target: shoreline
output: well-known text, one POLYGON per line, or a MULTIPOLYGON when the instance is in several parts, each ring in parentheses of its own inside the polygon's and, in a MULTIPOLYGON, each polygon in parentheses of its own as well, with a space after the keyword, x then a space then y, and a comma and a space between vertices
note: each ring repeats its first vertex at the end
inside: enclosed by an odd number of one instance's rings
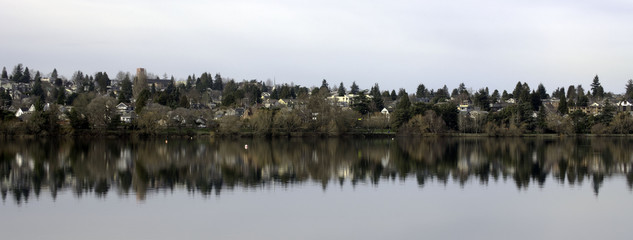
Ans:
POLYGON ((551 133, 534 133, 514 135, 492 135, 485 133, 448 133, 415 135, 413 134, 400 134, 396 132, 376 132, 374 131, 339 134, 332 134, 312 132, 295 132, 287 134, 260 134, 252 132, 244 132, 229 134, 221 134, 211 131, 202 131, 198 129, 170 129, 164 132, 150 133, 135 130, 117 131, 107 131, 103 132, 90 130, 54 135, 48 134, 44 135, 30 134, 0 134, 0 138, 5 139, 35 139, 39 138, 56 139, 113 139, 117 138, 124 139, 160 139, 165 138, 180 139, 184 139, 188 138, 193 139, 209 138, 213 139, 222 138, 262 138, 281 139, 285 138, 289 139, 294 138, 393 138, 404 139, 409 138, 413 139, 418 138, 544 138, 548 139, 571 138, 579 138, 592 137, 590 138, 609 137, 622 138, 633 137, 633 134, 571 134, 567 135, 551 133))

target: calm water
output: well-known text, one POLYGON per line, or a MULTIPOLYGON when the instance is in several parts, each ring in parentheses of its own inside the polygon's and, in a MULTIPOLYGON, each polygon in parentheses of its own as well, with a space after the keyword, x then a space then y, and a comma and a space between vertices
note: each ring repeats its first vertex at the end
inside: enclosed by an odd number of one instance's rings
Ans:
POLYGON ((631 239, 630 218, 633 214, 633 138, 533 139, 432 138, 428 139, 395 139, 363 140, 359 139, 197 140, 124 141, 116 140, 84 141, 3 141, 0 150, 0 177, 2 200, 0 207, 0 239, 344 239, 421 239, 631 239))

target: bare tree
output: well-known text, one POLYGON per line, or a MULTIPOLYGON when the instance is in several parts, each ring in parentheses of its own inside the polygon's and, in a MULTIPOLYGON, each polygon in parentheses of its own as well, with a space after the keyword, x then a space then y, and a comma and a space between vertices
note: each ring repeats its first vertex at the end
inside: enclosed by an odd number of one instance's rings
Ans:
POLYGON ((87 109, 86 113, 90 124, 93 128, 101 130, 105 129, 110 123, 115 116, 115 110, 117 102, 114 98, 107 96, 100 96, 95 98, 87 105, 87 109))
POLYGON ((134 78, 133 85, 133 95, 135 99, 138 98, 138 97, 143 90, 148 89, 147 83, 147 79, 148 77, 144 68, 138 68, 136 77, 134 78))

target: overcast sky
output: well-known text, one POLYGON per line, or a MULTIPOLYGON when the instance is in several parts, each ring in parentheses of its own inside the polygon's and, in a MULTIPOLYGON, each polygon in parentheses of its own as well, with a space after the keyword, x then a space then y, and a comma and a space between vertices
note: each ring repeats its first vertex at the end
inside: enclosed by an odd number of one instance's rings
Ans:
POLYGON ((365 89, 378 82, 382 90, 404 88, 412 92, 420 82, 433 89, 446 85, 452 90, 462 81, 470 88, 513 89, 517 81, 527 82, 534 89, 541 81, 550 93, 557 87, 580 83, 588 90, 594 75, 598 74, 605 90, 622 93, 627 80, 633 78, 633 0, 585 0, 549 1, 529 0, 486 0, 412 1, 404 0, 379 1, 323 0, 319 1, 297 0, 246 1, 148 0, 0 0, 0 66, 6 66, 9 73, 18 62, 47 74, 54 68, 69 79, 77 69, 90 74, 104 70, 113 78, 119 70, 134 72, 137 67, 144 67, 151 73, 172 75, 177 79, 204 72, 218 73, 236 80, 249 79, 276 79, 277 83, 293 83, 308 86, 318 86, 324 78, 333 86, 343 82, 348 89, 353 80, 365 89))

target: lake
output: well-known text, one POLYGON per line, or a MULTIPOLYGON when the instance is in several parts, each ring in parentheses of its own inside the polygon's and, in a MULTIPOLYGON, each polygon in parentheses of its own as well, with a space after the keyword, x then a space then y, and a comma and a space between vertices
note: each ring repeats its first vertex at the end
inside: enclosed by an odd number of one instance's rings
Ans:
POLYGON ((331 139, 312 138, 272 139, 48 140, 3 140, 0 149, 0 186, 2 197, 0 208, 0 239, 358 239, 622 239, 632 239, 629 218, 633 215, 633 138, 465 138, 331 139))

